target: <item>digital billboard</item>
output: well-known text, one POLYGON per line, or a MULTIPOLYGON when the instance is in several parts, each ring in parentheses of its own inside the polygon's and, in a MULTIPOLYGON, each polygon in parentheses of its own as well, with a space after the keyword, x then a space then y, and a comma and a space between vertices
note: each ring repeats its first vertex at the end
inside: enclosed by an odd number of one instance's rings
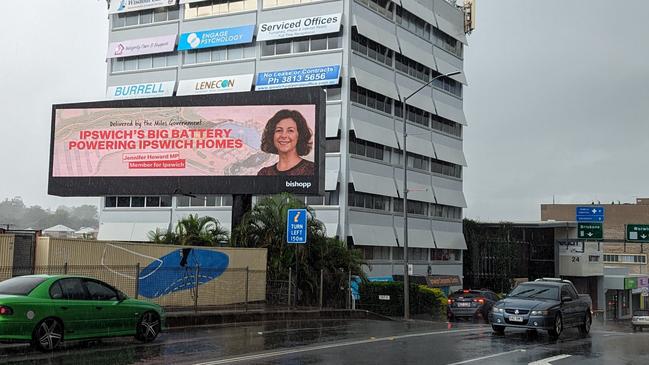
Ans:
POLYGON ((179 194, 271 194, 285 191, 300 194, 323 194, 324 158, 325 96, 321 88, 299 89, 111 101, 53 105, 49 186, 49 194, 64 196, 90 196, 120 194, 170 195, 179 194))

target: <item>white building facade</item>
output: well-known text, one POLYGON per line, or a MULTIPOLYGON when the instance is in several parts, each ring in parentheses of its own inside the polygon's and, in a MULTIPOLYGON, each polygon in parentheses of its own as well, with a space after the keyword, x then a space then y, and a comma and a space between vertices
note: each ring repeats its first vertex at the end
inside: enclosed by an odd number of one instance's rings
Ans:
MULTIPOLYGON (((362 251, 371 268, 367 268, 369 276, 403 274, 403 123, 403 98, 439 75, 463 70, 464 14, 462 9, 444 0, 153 0, 129 5, 128 1, 112 0, 109 12, 110 29, 107 65, 107 99, 180 95, 208 92, 250 91, 261 88, 261 73, 322 67, 339 66, 339 78, 326 80, 327 102, 325 196, 304 196, 306 203, 315 209, 317 218, 326 225, 328 235, 336 236, 362 251)), ((464 73, 441 78, 408 100, 407 142, 409 227, 409 255, 415 275, 462 275, 462 250, 467 247, 462 232, 462 209, 466 207, 462 177, 466 162, 463 151, 463 129, 466 124, 463 108, 464 73)), ((165 230, 187 214, 211 215, 230 230, 232 196, 192 196, 109 196, 101 198, 99 240, 147 241, 147 233, 157 228, 165 230)))

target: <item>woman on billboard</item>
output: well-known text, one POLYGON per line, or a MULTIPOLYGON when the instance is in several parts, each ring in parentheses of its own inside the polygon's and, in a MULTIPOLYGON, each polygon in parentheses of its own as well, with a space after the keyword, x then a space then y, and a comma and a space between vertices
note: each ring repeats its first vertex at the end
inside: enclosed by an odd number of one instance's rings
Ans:
POLYGON ((266 153, 277 154, 279 158, 278 162, 270 166, 265 167, 259 170, 257 176, 268 176, 287 175, 291 176, 306 175, 313 175, 315 168, 314 163, 301 157, 309 154, 312 148, 312 140, 313 133, 309 128, 305 119, 300 112, 294 110, 282 109, 269 119, 264 130, 261 141, 261 150, 266 153))

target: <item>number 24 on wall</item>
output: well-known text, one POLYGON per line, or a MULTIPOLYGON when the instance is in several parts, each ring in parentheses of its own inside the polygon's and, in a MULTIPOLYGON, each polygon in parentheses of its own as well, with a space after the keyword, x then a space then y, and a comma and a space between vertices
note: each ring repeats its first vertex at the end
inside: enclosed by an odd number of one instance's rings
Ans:
POLYGON ((572 256, 571 258, 571 262, 579 262, 580 260, 581 259, 577 256, 572 256))

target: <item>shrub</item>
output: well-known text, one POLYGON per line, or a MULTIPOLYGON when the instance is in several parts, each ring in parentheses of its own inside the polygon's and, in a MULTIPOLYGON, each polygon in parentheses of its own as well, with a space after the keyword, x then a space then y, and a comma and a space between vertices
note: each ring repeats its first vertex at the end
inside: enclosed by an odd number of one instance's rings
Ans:
MULTIPOLYGON (((366 282, 361 283, 359 288, 360 300, 358 307, 364 309, 388 316, 403 316, 403 282, 366 282), (379 299, 380 294, 382 296, 389 296, 388 300, 383 300, 379 299)), ((428 286, 412 284, 409 294, 410 294, 409 302, 411 314, 425 314, 430 315, 434 319, 442 319, 446 317, 447 303, 447 299, 443 292, 437 288, 428 288, 428 286)))

